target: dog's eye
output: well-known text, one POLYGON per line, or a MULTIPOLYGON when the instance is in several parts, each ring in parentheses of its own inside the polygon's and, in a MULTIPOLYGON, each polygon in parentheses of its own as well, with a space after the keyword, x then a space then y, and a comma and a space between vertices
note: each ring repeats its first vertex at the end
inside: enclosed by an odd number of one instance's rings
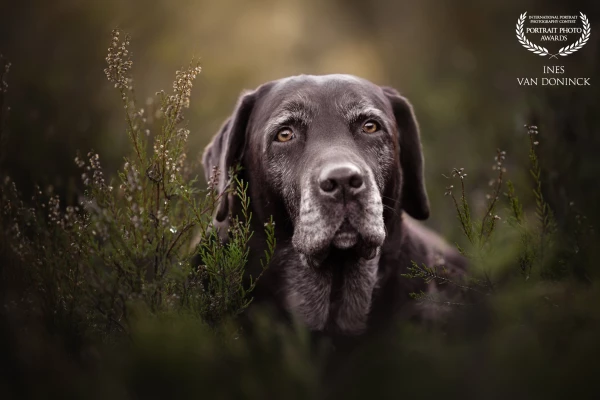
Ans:
POLYGON ((368 133, 374 133, 380 130, 380 127, 378 123, 374 121, 370 120, 364 123, 362 128, 363 132, 368 133))
POLYGON ((283 128, 278 132, 276 137, 276 141, 281 142, 286 142, 292 139, 294 136, 293 131, 288 128, 283 128))

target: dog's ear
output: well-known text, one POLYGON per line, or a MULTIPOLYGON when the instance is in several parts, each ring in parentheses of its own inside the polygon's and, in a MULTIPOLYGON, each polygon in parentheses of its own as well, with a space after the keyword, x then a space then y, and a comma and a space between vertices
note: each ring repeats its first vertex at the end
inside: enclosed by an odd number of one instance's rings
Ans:
POLYGON ((396 122, 399 136, 398 140, 400 153, 399 157, 400 161, 401 171, 403 178, 401 200, 402 207, 409 215, 416 219, 423 220, 428 219, 430 210, 428 197, 426 191, 424 180, 424 164, 419 129, 411 104, 394 89, 389 87, 382 88, 392 107, 396 122))
POLYGON ((222 126, 209 144, 205 147, 202 159, 203 166, 206 182, 209 182, 213 174, 213 168, 220 166, 220 158, 223 148, 223 140, 231 124, 231 118, 228 118, 223 124, 222 126))
POLYGON ((242 94, 233 113, 226 121, 210 143, 206 148, 203 155, 203 166, 207 182, 211 177, 214 166, 219 168, 219 175, 218 190, 221 197, 217 209, 216 220, 220 222, 225 220, 229 212, 229 207, 232 200, 232 195, 223 192, 227 190, 229 182, 229 171, 232 166, 239 161, 241 161, 246 144, 246 138, 248 129, 248 125, 259 91, 258 90, 242 94))

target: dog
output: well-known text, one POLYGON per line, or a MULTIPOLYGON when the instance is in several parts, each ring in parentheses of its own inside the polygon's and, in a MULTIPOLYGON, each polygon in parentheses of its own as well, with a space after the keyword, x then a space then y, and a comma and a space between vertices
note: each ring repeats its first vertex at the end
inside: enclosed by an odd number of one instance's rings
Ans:
POLYGON ((423 176, 424 164, 419 129, 411 104, 393 88, 380 86, 352 75, 301 75, 265 83, 256 89, 242 94, 234 111, 204 151, 203 164, 207 181, 216 167, 220 172, 218 187, 222 195, 216 211, 215 226, 226 227, 228 216, 238 214, 240 210, 234 196, 225 194, 228 184, 227 171, 237 163, 241 164, 240 178, 248 183, 254 235, 250 243, 248 273, 256 277, 265 246, 263 224, 272 216, 275 222, 276 250, 269 267, 258 283, 255 292, 255 303, 269 302, 282 311, 298 318, 312 331, 343 335, 357 335, 398 318, 429 318, 431 313, 410 299, 409 293, 421 291, 438 292, 436 284, 403 277, 411 263, 442 266, 451 273, 461 273, 466 265, 461 255, 438 236, 416 221, 429 218, 430 208, 423 176))

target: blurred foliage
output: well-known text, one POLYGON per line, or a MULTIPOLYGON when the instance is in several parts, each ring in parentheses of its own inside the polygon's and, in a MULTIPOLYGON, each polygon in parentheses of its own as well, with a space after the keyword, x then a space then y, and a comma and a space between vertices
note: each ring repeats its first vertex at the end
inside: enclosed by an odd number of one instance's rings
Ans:
MULTIPOLYGON (((243 284, 252 234, 250 204, 246 183, 238 179, 238 167, 229 172, 228 191, 222 193, 216 188, 220 171, 215 170, 206 190, 199 190, 185 153, 189 131, 183 124, 185 111, 189 108, 192 85, 201 70, 196 61, 176 74, 172 94, 157 92, 157 108, 147 111, 137 105, 131 72, 130 39, 114 29, 111 45, 108 50, 106 76, 118 91, 124 106, 130 152, 118 174, 118 180, 105 178, 98 154, 89 151, 87 161, 77 156, 74 163, 82 170, 81 179, 86 189, 77 206, 62 207, 60 197, 50 191, 46 200, 39 187, 31 199, 23 199, 10 177, 5 175, 0 186, 0 221, 3 243, 2 256, 8 260, 5 270, 15 276, 6 276, 8 305, 24 313, 30 304, 36 304, 27 314, 47 319, 52 328, 64 331, 74 330, 83 337, 95 336, 109 342, 130 332, 132 307, 154 314, 177 310, 196 315, 202 321, 214 327, 244 311, 251 301, 250 295, 259 277, 250 277, 250 285, 243 284), (227 244, 220 240, 218 230, 213 228, 213 215, 221 196, 230 194, 239 197, 242 215, 231 217, 227 244), (14 282, 27 286, 23 292, 10 290, 14 282)), ((272 219, 264 224, 269 247, 260 263, 266 268, 275 249, 274 225, 272 219)))
MULTIPOLYGON (((433 216, 429 223, 473 255, 464 227, 470 225, 478 233, 496 224, 479 265, 490 271, 501 289, 477 298, 477 302, 457 308, 443 330, 403 324, 391 332, 353 344, 352 350, 310 337, 301 327, 282 325, 258 310, 250 315, 251 327, 241 328, 236 320, 220 323, 217 334, 196 311, 165 307, 150 313, 146 307, 134 308, 127 334, 105 341, 105 328, 92 335, 68 313, 57 313, 38 299, 22 295, 32 288, 25 276, 35 259, 22 263, 9 245, 14 242, 13 225, 3 222, 0 242, 3 308, 0 323, 0 392, 9 398, 40 397, 130 398, 134 397, 361 398, 422 395, 473 398, 558 398, 593 393, 600 346, 599 282, 597 238, 589 226, 597 226, 600 137, 598 107, 599 36, 594 34, 583 50, 561 60, 569 76, 592 77, 592 87, 520 87, 515 78, 538 75, 549 61, 526 52, 514 37, 514 25, 520 13, 586 13, 591 22, 600 21, 600 2, 581 0, 470 1, 428 0, 417 2, 340 0, 236 1, 178 0, 80 2, 73 0, 6 2, 0 6, 0 51, 11 61, 10 90, 2 96, 4 108, 12 107, 2 131, 0 168, 18 182, 25 200, 36 194, 35 181, 49 194, 62 219, 67 206, 75 207, 86 190, 72 161, 78 149, 94 149, 102 155, 105 175, 112 177, 132 155, 122 106, 102 75, 108 33, 116 26, 132 33, 138 108, 157 109, 154 89, 170 85, 172 70, 182 70, 181 61, 196 55, 203 68, 184 127, 189 130, 189 152, 194 169, 190 176, 201 173, 193 161, 231 110, 240 91, 272 79, 300 73, 350 73, 397 88, 413 102, 421 126, 433 216), (493 209, 500 219, 487 219, 490 169, 496 148, 505 149, 503 185, 493 209), (464 221, 466 208, 459 203, 458 221, 454 202, 443 196, 449 170, 469 171, 464 195, 472 221, 464 221), (539 223, 552 210, 552 247, 543 259, 539 257, 539 223), (524 124, 539 126, 538 165, 533 165, 524 124)), ((65 238, 34 224, 24 235, 39 227, 45 238, 31 254, 43 258, 41 283, 53 290, 61 287, 51 268, 69 265, 56 243, 65 238)), ((112 257, 110 243, 100 251, 112 257)), ((132 215, 119 216, 130 225, 132 215)), ((205 241, 210 253, 215 242, 205 241)), ((83 307, 78 296, 70 301, 83 307)))

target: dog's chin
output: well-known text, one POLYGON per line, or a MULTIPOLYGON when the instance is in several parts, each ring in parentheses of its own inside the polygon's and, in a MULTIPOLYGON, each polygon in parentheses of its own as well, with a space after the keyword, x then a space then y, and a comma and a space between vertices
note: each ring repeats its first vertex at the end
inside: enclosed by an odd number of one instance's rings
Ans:
POLYGON ((340 232, 336 233, 332 241, 332 245, 336 248, 342 250, 349 249, 353 247, 358 243, 359 237, 358 233, 352 232, 340 232))
POLYGON ((336 231, 332 240, 332 245, 336 248, 342 250, 349 249, 357 245, 359 240, 360 236, 357 230, 346 220, 342 224, 338 230, 336 231))

